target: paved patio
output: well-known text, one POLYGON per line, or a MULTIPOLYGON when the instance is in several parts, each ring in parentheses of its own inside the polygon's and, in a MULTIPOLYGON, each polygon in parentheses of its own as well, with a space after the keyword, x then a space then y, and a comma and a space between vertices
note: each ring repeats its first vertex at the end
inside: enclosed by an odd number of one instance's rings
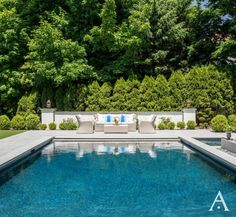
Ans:
MULTIPOLYGON (((5 168, 9 164, 15 161, 19 160, 19 157, 25 156, 36 150, 40 148, 49 142, 53 139, 63 140, 61 139, 70 140, 78 140, 85 141, 98 140, 102 141, 123 140, 171 140, 175 140, 180 138, 220 138, 225 137, 225 133, 219 133, 213 132, 209 130, 162 130, 164 131, 157 130, 155 134, 140 134, 137 132, 131 132, 127 134, 106 134, 98 132, 91 134, 77 134, 76 131, 63 131, 59 130, 51 131, 30 131, 10 137, 0 140, 0 170, 5 168)), ((231 136, 236 139, 236 132, 231 136)))
MULTIPOLYGON (((63 138, 67 139, 71 138, 78 139, 113 139, 111 138, 118 139, 126 138, 143 139, 177 139, 182 136, 204 138, 220 138, 225 137, 225 133, 218 133, 208 130, 158 130, 157 129, 156 134, 140 134, 136 131, 137 132, 130 132, 127 134, 105 134, 102 132, 96 132, 92 134, 77 134, 76 131, 67 131, 57 130, 53 131, 31 131, 27 132, 29 137, 36 138, 43 136, 47 136, 54 137, 58 139, 62 139, 63 138)), ((236 133, 232 135, 235 139, 236 137, 236 133)), ((0 143, 1 145, 1 141, 0 139, 0 143)))

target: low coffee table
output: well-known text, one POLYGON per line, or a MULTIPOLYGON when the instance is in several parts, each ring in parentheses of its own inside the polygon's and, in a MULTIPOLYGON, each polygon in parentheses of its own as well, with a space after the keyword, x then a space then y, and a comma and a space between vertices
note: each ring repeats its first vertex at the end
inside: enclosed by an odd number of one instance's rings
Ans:
POLYGON ((109 125, 104 125, 104 133, 128 133, 128 125, 122 125, 124 124, 120 125, 115 125, 111 124, 109 125))

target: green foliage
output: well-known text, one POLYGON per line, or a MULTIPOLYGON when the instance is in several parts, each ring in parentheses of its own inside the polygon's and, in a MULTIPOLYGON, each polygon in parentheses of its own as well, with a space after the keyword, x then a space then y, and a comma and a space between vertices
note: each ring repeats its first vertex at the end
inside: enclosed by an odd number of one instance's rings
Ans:
POLYGON ((25 129, 26 125, 25 126, 25 121, 23 116, 17 114, 17 115, 12 118, 11 123, 11 128, 15 130, 21 130, 25 129))
POLYGON ((22 75, 19 68, 24 60, 24 58, 26 51, 27 36, 25 28, 22 25, 23 21, 21 20, 19 15, 15 7, 17 3, 16 1, 9 0, 5 0, 0 2, 0 113, 7 114, 12 116, 16 110, 16 104, 19 99, 23 94, 20 84, 22 75))
POLYGON ((85 103, 86 103, 86 111, 100 111, 99 98, 100 100, 100 86, 98 82, 96 81, 93 82, 93 83, 88 86, 88 95, 87 99, 85 103))
POLYGON ((47 101, 49 100, 51 101, 51 105, 53 108, 54 103, 53 98, 54 100, 54 90, 50 87, 45 87, 47 88, 43 88, 41 96, 41 102, 42 108, 46 108, 47 106, 47 101))
POLYGON ((50 130, 56 130, 57 125, 55 123, 51 123, 48 125, 50 130))
POLYGON ((45 124, 40 123, 38 126, 39 129, 42 130, 46 130, 47 129, 47 125, 45 124))
POLYGON ((126 111, 126 107, 127 103, 125 98, 127 94, 127 89, 126 80, 125 82, 124 78, 121 78, 117 80, 114 86, 112 100, 111 98, 112 102, 111 103, 112 111, 126 111))
POLYGON ((224 132, 227 126, 228 126, 228 122, 227 118, 223 115, 218 115, 214 117, 211 121, 211 127, 214 131, 219 132, 224 132))
POLYGON ((172 109, 177 111, 180 110, 186 106, 187 94, 186 90, 187 86, 186 77, 182 72, 178 71, 172 73, 170 78, 169 80, 169 84, 171 100, 171 105, 172 109))
POLYGON ((191 121, 191 120, 187 122, 187 129, 195 129, 197 125, 198 124, 194 121, 191 121))
POLYGON ((38 115, 34 114, 30 114, 26 117, 25 121, 25 125, 28 130, 34 130, 38 129, 38 126, 40 122, 40 119, 38 115))
POLYGON ((73 111, 75 108, 75 103, 77 100, 78 95, 77 94, 77 87, 73 85, 72 85, 65 91, 64 92, 64 102, 63 100, 64 106, 64 110, 67 111, 73 111))
POLYGON ((164 130, 166 127, 165 123, 161 122, 158 124, 158 129, 160 130, 164 130))
POLYGON ((77 124, 75 123, 73 119, 68 118, 67 120, 63 120, 63 122, 59 124, 59 128, 62 130, 75 130, 77 128, 77 124))
POLYGON ((55 93, 55 107, 56 107, 58 111, 63 111, 64 109, 64 92, 63 87, 62 89, 61 87, 57 89, 55 93))
POLYGON ((170 122, 167 124, 167 128, 171 130, 175 129, 175 123, 174 122, 170 122))
POLYGON ((32 113, 36 113, 37 112, 38 100, 38 96, 36 92, 26 95, 22 96, 23 97, 19 100, 17 110, 17 114, 21 115, 26 116, 32 113))
POLYGON ((0 130, 9 130, 10 128, 10 119, 7 117, 9 116, 3 115, 1 116, 0 117, 0 130))
POLYGON ((230 79, 225 72, 218 71, 216 67, 209 65, 210 66, 195 67, 187 74, 186 79, 188 86, 186 93, 187 93, 187 99, 191 100, 191 105, 197 109, 197 115, 198 123, 203 126, 208 127, 212 118, 218 113, 229 114, 233 113, 233 90, 230 79))
POLYGON ((193 5, 191 0, 152 0, 148 1, 134 0, 85 0, 81 1, 75 0, 64 1, 2 0, 0 4, 0 114, 6 114, 11 118, 17 110, 17 103, 21 98, 18 114, 27 113, 37 113, 38 106, 45 107, 49 98, 54 106, 59 110, 116 111, 161 111, 180 110, 185 107, 188 99, 198 109, 197 122, 201 128, 209 127, 211 119, 216 115, 221 113, 227 115, 233 113, 235 98, 232 86, 236 87, 236 80, 234 75, 236 52, 236 13, 234 0, 209 0, 209 4, 202 7, 202 1, 197 1, 193 5), (32 109, 26 98, 36 90, 38 94, 36 107, 32 109), (217 66, 207 65, 200 68, 199 65, 213 64, 217 66))
POLYGON ((228 124, 232 127, 233 131, 236 131, 236 115, 229 115, 228 118, 228 124))
POLYGON ((186 122, 181 121, 177 123, 177 127, 180 129, 185 129, 186 124, 184 123, 186 122))
POLYGON ((84 79, 96 76, 92 72, 92 67, 87 64, 86 56, 86 52, 84 48, 78 44, 78 42, 67 39, 64 38, 62 32, 54 25, 48 22, 49 21, 42 20, 39 27, 33 32, 33 36, 29 43, 29 53, 26 57, 26 61, 22 68, 24 71, 32 77, 32 82, 34 82, 36 86, 44 82, 48 84, 52 82, 57 85, 59 85, 70 82, 79 80, 77 78, 84 79))

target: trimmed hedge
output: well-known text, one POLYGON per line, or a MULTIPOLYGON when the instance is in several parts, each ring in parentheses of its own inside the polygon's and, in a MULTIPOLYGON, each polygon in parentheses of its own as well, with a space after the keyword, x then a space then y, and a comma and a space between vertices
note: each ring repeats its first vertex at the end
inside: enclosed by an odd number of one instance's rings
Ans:
POLYGON ((218 115, 212 119, 211 124, 212 129, 217 132, 224 132, 226 129, 228 125, 228 121, 226 117, 223 115, 218 115))
POLYGON ((0 117, 0 130, 9 130, 10 128, 10 119, 7 117, 9 116, 3 115, 1 116, 0 117))

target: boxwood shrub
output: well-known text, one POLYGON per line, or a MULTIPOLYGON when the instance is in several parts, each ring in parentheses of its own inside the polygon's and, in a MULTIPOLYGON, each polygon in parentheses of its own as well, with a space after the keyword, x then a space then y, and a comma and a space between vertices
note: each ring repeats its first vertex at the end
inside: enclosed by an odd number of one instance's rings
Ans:
POLYGON ((38 115, 34 114, 31 114, 27 116, 25 122, 26 128, 29 130, 34 130, 38 129, 38 126, 40 122, 40 119, 38 115))
POLYGON ((25 122, 24 117, 20 115, 17 115, 13 117, 10 124, 12 129, 18 130, 22 130, 25 129, 25 122))
POLYGON ((47 129, 47 125, 45 124, 40 123, 38 126, 39 129, 42 130, 46 130, 47 129))
POLYGON ((52 130, 56 130, 57 125, 56 124, 52 122, 52 123, 49 124, 49 129, 52 130))
POLYGON ((158 124, 158 129, 160 130, 164 130, 166 127, 164 123, 162 122, 158 124))
POLYGON ((185 122, 181 121, 177 123, 177 127, 180 129, 184 129, 186 125, 185 122))
POLYGON ((195 129, 197 125, 195 121, 191 121, 191 120, 187 122, 187 129, 195 129))
POLYGON ((175 123, 174 122, 171 122, 167 123, 167 128, 171 130, 173 130, 175 127, 175 123))
POLYGON ((219 132, 224 132, 227 126, 228 126, 228 122, 227 118, 223 115, 218 115, 214 117, 211 121, 211 126, 214 131, 219 132))
POLYGON ((9 116, 3 115, 1 116, 0 117, 0 130, 9 130, 10 128, 10 119, 7 117, 9 116))
POLYGON ((234 132, 236 131, 236 115, 229 115, 228 118, 228 123, 231 127, 234 132))

